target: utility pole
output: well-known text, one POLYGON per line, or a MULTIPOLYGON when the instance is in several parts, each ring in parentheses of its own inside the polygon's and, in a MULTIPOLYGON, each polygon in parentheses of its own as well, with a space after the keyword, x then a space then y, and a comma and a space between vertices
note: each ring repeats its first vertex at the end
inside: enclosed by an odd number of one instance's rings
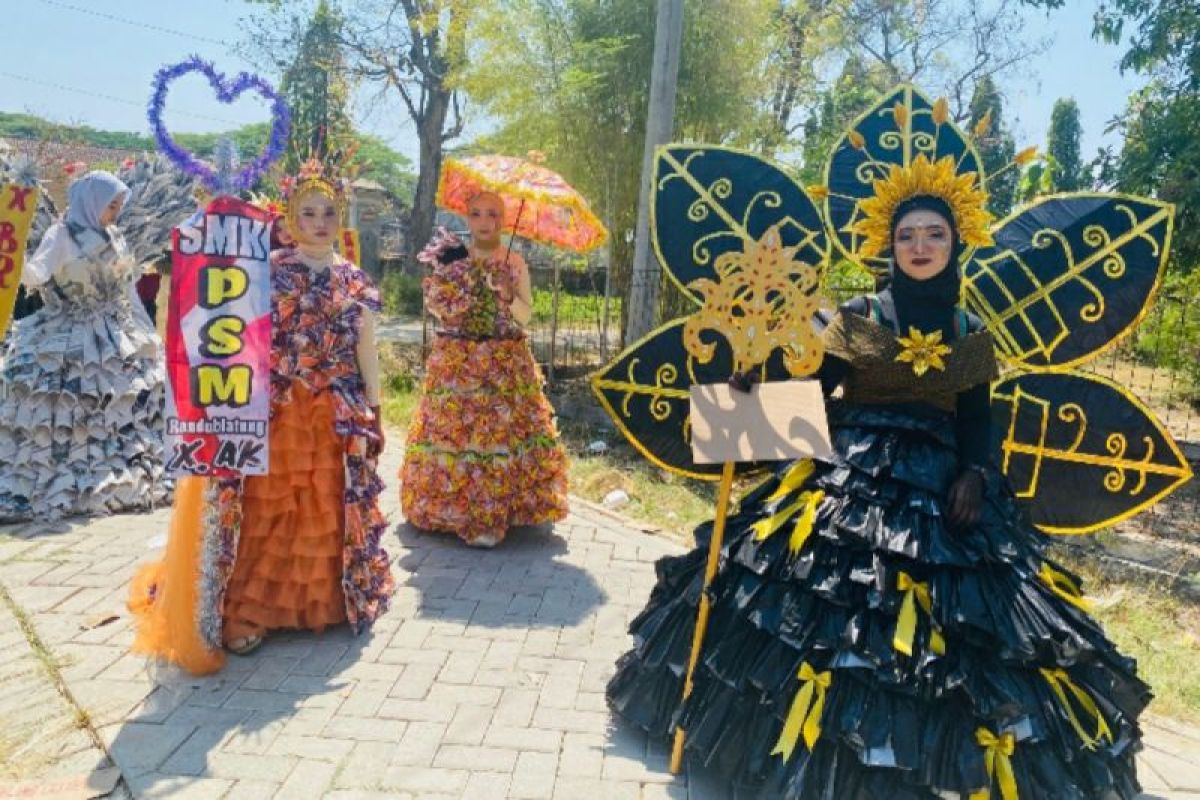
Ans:
POLYGON ((657 325, 661 277, 660 266, 652 250, 649 223, 654 158, 657 147, 671 141, 683 24, 683 0, 658 0, 655 42, 636 228, 635 252, 631 275, 628 314, 625 341, 633 344, 657 325))

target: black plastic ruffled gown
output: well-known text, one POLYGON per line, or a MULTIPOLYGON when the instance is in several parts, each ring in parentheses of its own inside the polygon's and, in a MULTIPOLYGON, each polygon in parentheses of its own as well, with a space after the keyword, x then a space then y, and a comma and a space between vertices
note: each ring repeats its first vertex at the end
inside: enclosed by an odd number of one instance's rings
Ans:
POLYGON ((957 339, 943 369, 915 378, 910 365, 894 362, 899 346, 891 329, 844 312, 826 334, 827 351, 851 363, 843 401, 832 401, 829 412, 836 456, 832 460, 789 463, 744 499, 727 524, 721 567, 710 590, 713 608, 693 693, 682 705, 680 699, 699 600, 711 522, 699 527, 695 551, 657 563, 658 584, 631 628, 636 647, 621 658, 606 695, 614 712, 656 737, 667 737, 678 723, 687 731, 686 755, 729 778, 740 796, 799 798, 986 798, 1063 800, 1136 796, 1134 756, 1140 742, 1136 719, 1151 697, 1132 660, 1119 654, 1076 597, 1077 579, 1042 555, 1048 539, 1026 520, 1001 474, 988 468, 981 521, 969 530, 952 530, 943 515, 948 487, 960 471, 953 406, 942 401, 995 373, 986 332, 957 339))

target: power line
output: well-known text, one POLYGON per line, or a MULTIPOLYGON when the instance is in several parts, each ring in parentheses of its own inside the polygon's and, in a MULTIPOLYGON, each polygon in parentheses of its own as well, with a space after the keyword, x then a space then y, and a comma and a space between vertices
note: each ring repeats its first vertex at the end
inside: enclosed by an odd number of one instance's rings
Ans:
POLYGON ((178 30, 139 21, 56 0, 41 0, 43 3, 78 13, 85 14, 110 21, 129 25, 153 31, 227 47, 226 42, 178 30))
MULTIPOLYGON (((145 109, 147 105, 146 101, 136 101, 110 95, 92 90, 69 86, 27 76, 0 70, 0 76, 32 84, 118 103, 145 109)), ((228 125, 239 126, 243 124, 235 121, 223 118, 183 111, 176 111, 172 113, 195 118, 217 122, 228 125)))

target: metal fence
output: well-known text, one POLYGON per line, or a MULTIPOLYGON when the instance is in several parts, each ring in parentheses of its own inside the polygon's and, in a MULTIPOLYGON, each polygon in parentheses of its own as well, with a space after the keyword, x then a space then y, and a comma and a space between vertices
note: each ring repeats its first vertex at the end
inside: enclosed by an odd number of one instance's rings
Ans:
POLYGON ((535 263, 530 264, 530 274, 533 293, 533 318, 529 327, 530 342, 536 358, 542 365, 549 382, 577 377, 597 369, 618 353, 621 346, 622 297, 615 295, 607 269, 562 269, 535 263))
MULTIPOLYGON (((1200 472, 1200 312, 1192 299, 1179 295, 1161 295, 1134 334, 1120 344, 1085 365, 1083 369, 1106 378, 1128 389, 1147 405, 1180 447, 1182 453, 1196 471, 1200 472)), ((1194 479, 1165 499, 1121 526, 1122 530, 1185 543, 1200 548, 1200 480, 1194 479)))

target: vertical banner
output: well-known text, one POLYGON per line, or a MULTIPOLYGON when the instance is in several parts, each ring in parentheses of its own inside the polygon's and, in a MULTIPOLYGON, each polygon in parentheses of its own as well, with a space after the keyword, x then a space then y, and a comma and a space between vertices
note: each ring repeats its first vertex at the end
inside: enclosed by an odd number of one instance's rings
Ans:
POLYGON ((356 228, 343 228, 341 231, 341 255, 357 267, 361 267, 359 243, 359 234, 356 228))
POLYGON ((25 186, 15 183, 0 183, 0 341, 4 338, 12 317, 24 262, 26 245, 33 217, 37 209, 38 191, 37 186, 25 186))
POLYGON ((169 391, 166 423, 168 468, 172 474, 224 477, 265 474, 268 469, 268 423, 270 404, 270 214, 231 196, 220 196, 173 232, 173 261, 166 344, 169 391))

